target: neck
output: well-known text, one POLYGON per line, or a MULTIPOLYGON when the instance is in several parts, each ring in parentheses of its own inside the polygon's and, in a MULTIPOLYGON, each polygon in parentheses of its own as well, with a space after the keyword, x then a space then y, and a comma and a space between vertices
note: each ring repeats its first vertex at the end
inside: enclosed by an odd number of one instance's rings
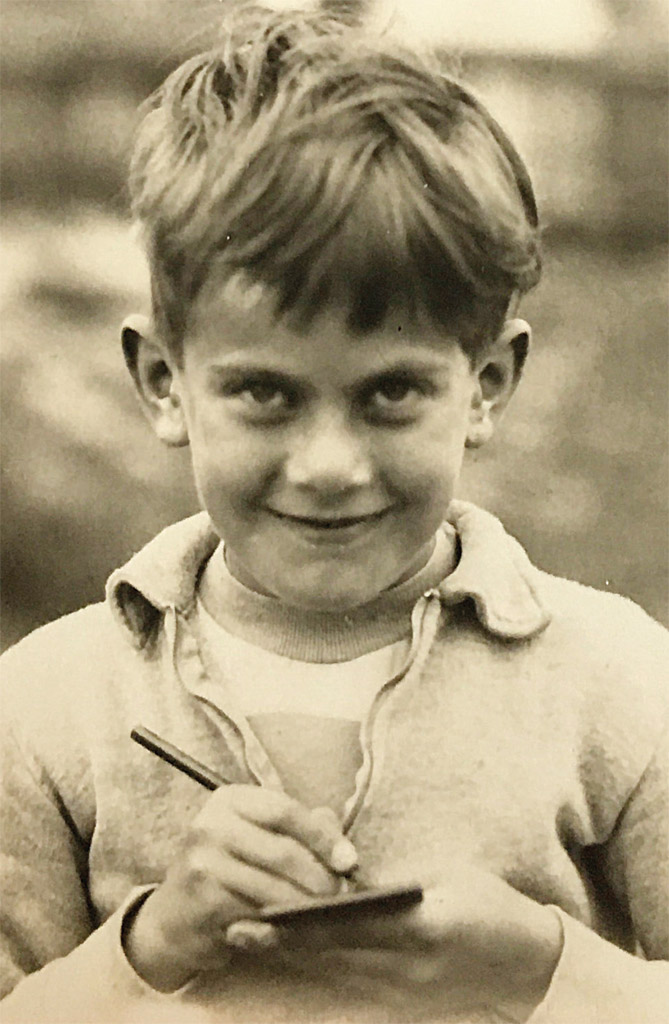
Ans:
POLYGON ((330 662, 349 660, 410 635, 410 617, 414 604, 424 592, 438 585, 455 567, 457 544, 455 533, 449 526, 438 530, 433 551, 426 564, 408 579, 383 592, 367 604, 342 612, 326 612, 293 608, 277 599, 251 590, 233 576, 226 564, 223 545, 219 545, 209 561, 201 579, 199 596, 210 615, 229 632, 275 653, 305 661, 330 662))

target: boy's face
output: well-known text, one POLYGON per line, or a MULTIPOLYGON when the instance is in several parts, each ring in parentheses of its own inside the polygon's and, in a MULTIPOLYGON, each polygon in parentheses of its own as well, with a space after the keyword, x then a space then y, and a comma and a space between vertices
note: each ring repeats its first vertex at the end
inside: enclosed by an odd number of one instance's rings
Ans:
POLYGON ((171 402, 179 403, 200 497, 225 545, 228 564, 234 576, 251 588, 302 608, 343 611, 365 603, 418 570, 429 557, 437 529, 452 498, 471 426, 480 421, 481 391, 479 376, 455 341, 418 324, 391 319, 380 329, 364 337, 349 334, 343 317, 326 313, 303 333, 275 318, 270 295, 258 286, 244 287, 234 278, 216 289, 211 281, 196 303, 180 367, 171 366, 171 402))

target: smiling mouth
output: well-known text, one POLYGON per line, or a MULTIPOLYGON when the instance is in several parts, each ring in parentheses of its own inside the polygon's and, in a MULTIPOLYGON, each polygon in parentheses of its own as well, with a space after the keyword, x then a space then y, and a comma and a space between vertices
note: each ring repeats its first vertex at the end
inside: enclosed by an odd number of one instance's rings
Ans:
POLYGON ((364 524, 370 524, 379 520, 388 513, 388 509, 384 509, 377 512, 358 516, 342 517, 307 517, 294 515, 271 510, 272 514, 280 519, 284 520, 313 529, 325 531, 338 531, 364 524))

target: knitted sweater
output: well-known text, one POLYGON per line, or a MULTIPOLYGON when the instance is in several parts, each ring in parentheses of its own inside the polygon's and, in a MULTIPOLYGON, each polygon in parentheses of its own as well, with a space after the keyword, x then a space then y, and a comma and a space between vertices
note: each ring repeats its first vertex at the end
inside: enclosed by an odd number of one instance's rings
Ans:
MULTIPOLYGON (((345 812, 345 828, 356 846, 364 875, 376 885, 415 880, 430 888, 446 876, 452 861, 468 861, 496 874, 530 897, 556 908, 563 926, 564 947, 546 998, 530 1018, 532 1024, 660 1024, 669 1004, 669 965, 647 961, 669 959, 668 774, 666 770, 669 648, 665 631, 629 601, 541 573, 491 515, 454 501, 448 518, 462 550, 456 569, 426 591, 421 575, 344 618, 294 610, 240 588, 230 596, 231 615, 245 638, 299 660, 344 661, 410 635, 409 663, 379 694, 362 729, 363 761, 345 812)), ((139 893, 162 878, 185 826, 208 798, 203 789, 129 742, 130 729, 141 721, 229 779, 278 787, 278 775, 254 735, 207 675, 192 626, 198 579, 218 540, 204 514, 166 530, 109 580, 107 601, 41 628, 5 655, 2 715, 4 767, 2 774, 2 961, 2 1021, 50 1022, 310 1022, 404 1022, 436 1019, 417 988, 405 994, 349 985, 341 967, 306 976, 288 955, 279 972, 259 958, 235 952, 226 970, 197 977, 176 994, 157 994, 137 977, 122 953, 121 916, 139 893)), ((444 1004, 441 1021, 471 1020, 444 1004)), ((476 1022, 498 1019, 482 1007, 476 1022)))

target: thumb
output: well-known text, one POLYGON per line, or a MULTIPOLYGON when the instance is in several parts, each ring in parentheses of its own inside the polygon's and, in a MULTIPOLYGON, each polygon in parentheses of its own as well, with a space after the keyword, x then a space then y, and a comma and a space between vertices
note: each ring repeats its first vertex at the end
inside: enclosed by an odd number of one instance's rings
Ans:
MULTIPOLYGON (((331 865, 334 870, 344 874, 348 874, 355 870, 358 864, 357 854, 353 845, 348 838, 342 835, 335 845, 332 852, 331 865)), ((341 833, 341 821, 335 812, 329 807, 318 807, 311 810, 312 819, 328 831, 334 829, 341 833)))

